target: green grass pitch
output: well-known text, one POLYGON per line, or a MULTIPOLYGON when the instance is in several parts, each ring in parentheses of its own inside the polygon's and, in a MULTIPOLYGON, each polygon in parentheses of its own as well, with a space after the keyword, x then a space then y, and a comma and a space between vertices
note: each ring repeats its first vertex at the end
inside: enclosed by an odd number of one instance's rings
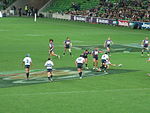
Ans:
POLYGON ((147 35, 150 39, 150 31, 144 30, 135 30, 124 27, 117 27, 111 26, 68 21, 51 19, 37 19, 37 22, 33 22, 33 18, 0 18, 0 113, 150 113, 150 77, 146 75, 150 72, 150 63, 145 62, 148 58, 145 54, 142 58, 140 51, 140 43, 147 35), (117 64, 123 64, 123 67, 110 67, 109 74, 105 75, 101 72, 97 73, 92 71, 92 57, 89 56, 89 70, 84 70, 84 77, 81 81, 77 78, 69 78, 73 75, 77 74, 74 62, 77 57, 81 54, 85 48, 92 49, 96 47, 102 48, 104 41, 110 36, 114 43, 112 50, 111 62, 117 64), (53 56, 54 65, 55 64, 54 68, 59 71, 57 77, 53 78, 57 81, 51 83, 47 82, 46 74, 41 72, 46 68, 43 66, 48 57, 48 41, 50 38, 54 38, 55 52, 56 53, 62 56, 63 50, 63 42, 68 35, 71 39, 73 44, 73 57, 67 55, 59 60, 53 56), (29 83, 24 80, 24 68, 21 64, 26 53, 30 53, 33 61, 32 72, 37 74, 30 75, 34 78, 29 83), (67 80, 64 78, 68 76, 67 80), (65 70, 71 70, 66 72, 65 70))

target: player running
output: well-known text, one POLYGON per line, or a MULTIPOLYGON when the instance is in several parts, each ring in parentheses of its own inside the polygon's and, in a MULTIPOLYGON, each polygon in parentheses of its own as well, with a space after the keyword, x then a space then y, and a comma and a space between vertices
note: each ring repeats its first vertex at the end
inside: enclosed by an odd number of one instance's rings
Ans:
POLYGON ((98 66, 98 54, 103 52, 101 51, 99 51, 98 48, 96 48, 92 51, 93 61, 93 69, 99 69, 97 68, 98 66))
POLYGON ((150 46, 148 37, 146 37, 145 40, 144 39, 141 43, 142 49, 141 57, 142 55, 143 57, 144 51, 147 51, 147 55, 149 56, 149 44, 150 46))
POLYGON ((70 39, 69 38, 68 36, 67 38, 64 42, 64 51, 63 55, 65 55, 67 50, 69 51, 70 55, 72 55, 72 51, 71 50, 72 44, 70 39))
POLYGON ((32 59, 30 58, 30 54, 27 54, 25 58, 23 60, 22 64, 26 65, 25 66, 26 77, 28 81, 29 79, 30 66, 32 65, 32 59))
POLYGON ((60 56, 54 53, 54 45, 53 41, 54 43, 53 39, 50 39, 49 42, 49 55, 51 56, 55 56, 59 58, 60 60, 60 56))
POLYGON ((85 60, 81 54, 80 57, 77 58, 75 62, 76 67, 77 65, 77 71, 78 69, 80 79, 82 79, 82 71, 83 65, 85 61, 85 60))
POLYGON ((48 62, 47 60, 44 66, 47 68, 48 79, 49 81, 53 81, 52 76, 53 78, 53 74, 52 70, 53 72, 52 68, 54 65, 54 63, 50 60, 52 59, 48 58, 48 62))
POLYGON ((106 48, 108 54, 110 54, 110 47, 113 43, 111 39, 110 40, 110 36, 104 43, 104 47, 106 48))
POLYGON ((88 67, 88 55, 92 53, 87 50, 85 50, 82 55, 83 55, 83 57, 85 60, 85 65, 86 69, 90 69, 88 67))

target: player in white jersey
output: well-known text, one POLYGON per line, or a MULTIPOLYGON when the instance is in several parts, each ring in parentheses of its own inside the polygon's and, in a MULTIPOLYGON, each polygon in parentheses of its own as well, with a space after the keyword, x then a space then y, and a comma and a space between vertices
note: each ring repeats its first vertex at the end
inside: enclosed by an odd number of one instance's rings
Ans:
POLYGON ((54 53, 54 46, 53 39, 50 39, 49 42, 49 55, 58 57, 60 60, 60 56, 54 53))
POLYGON ((108 60, 109 62, 109 57, 107 53, 106 51, 106 53, 102 55, 101 60, 101 65, 100 69, 104 70, 104 72, 106 72, 107 66, 106 61, 108 60))
POLYGON ((150 45, 148 37, 146 37, 145 40, 144 40, 141 42, 142 50, 141 56, 143 56, 144 51, 147 51, 147 55, 149 56, 149 45, 150 45))
POLYGON ((80 57, 77 58, 75 62, 76 67, 77 65, 77 71, 78 69, 80 79, 82 79, 82 71, 83 65, 85 61, 85 60, 81 54, 80 57))
POLYGON ((110 48, 113 43, 111 39, 110 40, 110 36, 104 43, 104 47, 106 48, 108 54, 110 54, 110 48))
POLYGON ((32 59, 30 58, 30 54, 27 54, 25 58, 23 59, 23 63, 21 63, 25 65, 25 69, 27 80, 29 80, 29 77, 30 67, 32 63, 32 59))
POLYGON ((52 76, 53 78, 53 74, 52 70, 53 72, 52 68, 54 65, 54 63, 50 60, 52 59, 48 58, 48 62, 47 60, 44 66, 47 68, 48 80, 53 81, 52 76))

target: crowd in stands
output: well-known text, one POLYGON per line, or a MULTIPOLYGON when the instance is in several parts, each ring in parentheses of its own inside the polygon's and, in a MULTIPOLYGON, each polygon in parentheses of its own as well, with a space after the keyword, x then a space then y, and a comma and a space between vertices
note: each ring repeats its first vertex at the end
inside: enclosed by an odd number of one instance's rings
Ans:
POLYGON ((147 0, 138 1, 134 0, 134 1, 129 0, 124 2, 122 1, 118 3, 113 3, 108 1, 102 0, 104 1, 100 1, 100 3, 95 7, 91 9, 87 10, 71 10, 64 12, 67 14, 78 15, 89 16, 105 18, 110 19, 120 19, 124 20, 137 21, 150 22, 150 2, 147 0))
POLYGON ((20 7, 20 8, 17 9, 15 6, 11 6, 13 7, 10 9, 14 11, 14 15, 16 15, 23 16, 21 15, 30 16, 34 16, 35 12, 37 15, 38 11, 38 10, 33 7, 32 7, 27 4, 24 6, 24 9, 20 7))
POLYGON ((0 3, 0 8, 1 10, 5 10, 8 6, 14 2, 16 0, 1 0, 0 3))

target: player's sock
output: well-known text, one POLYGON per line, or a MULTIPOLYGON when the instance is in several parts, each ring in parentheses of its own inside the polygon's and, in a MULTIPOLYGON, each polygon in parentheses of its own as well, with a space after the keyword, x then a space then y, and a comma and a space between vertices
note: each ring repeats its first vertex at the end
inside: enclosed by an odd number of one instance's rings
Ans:
POLYGON ((71 51, 70 54, 71 55, 72 55, 71 51))
POLYGON ((141 54, 143 55, 144 51, 142 50, 141 54))
POLYGON ((80 71, 79 76, 82 77, 82 72, 81 73, 80 71))
POLYGON ((29 73, 26 73, 27 79, 29 78, 29 73))
POLYGON ((85 65, 87 68, 87 63, 85 65))
POLYGON ((48 77, 48 80, 50 80, 50 77, 48 77))
POLYGON ((65 55, 65 53, 62 54, 65 55))

